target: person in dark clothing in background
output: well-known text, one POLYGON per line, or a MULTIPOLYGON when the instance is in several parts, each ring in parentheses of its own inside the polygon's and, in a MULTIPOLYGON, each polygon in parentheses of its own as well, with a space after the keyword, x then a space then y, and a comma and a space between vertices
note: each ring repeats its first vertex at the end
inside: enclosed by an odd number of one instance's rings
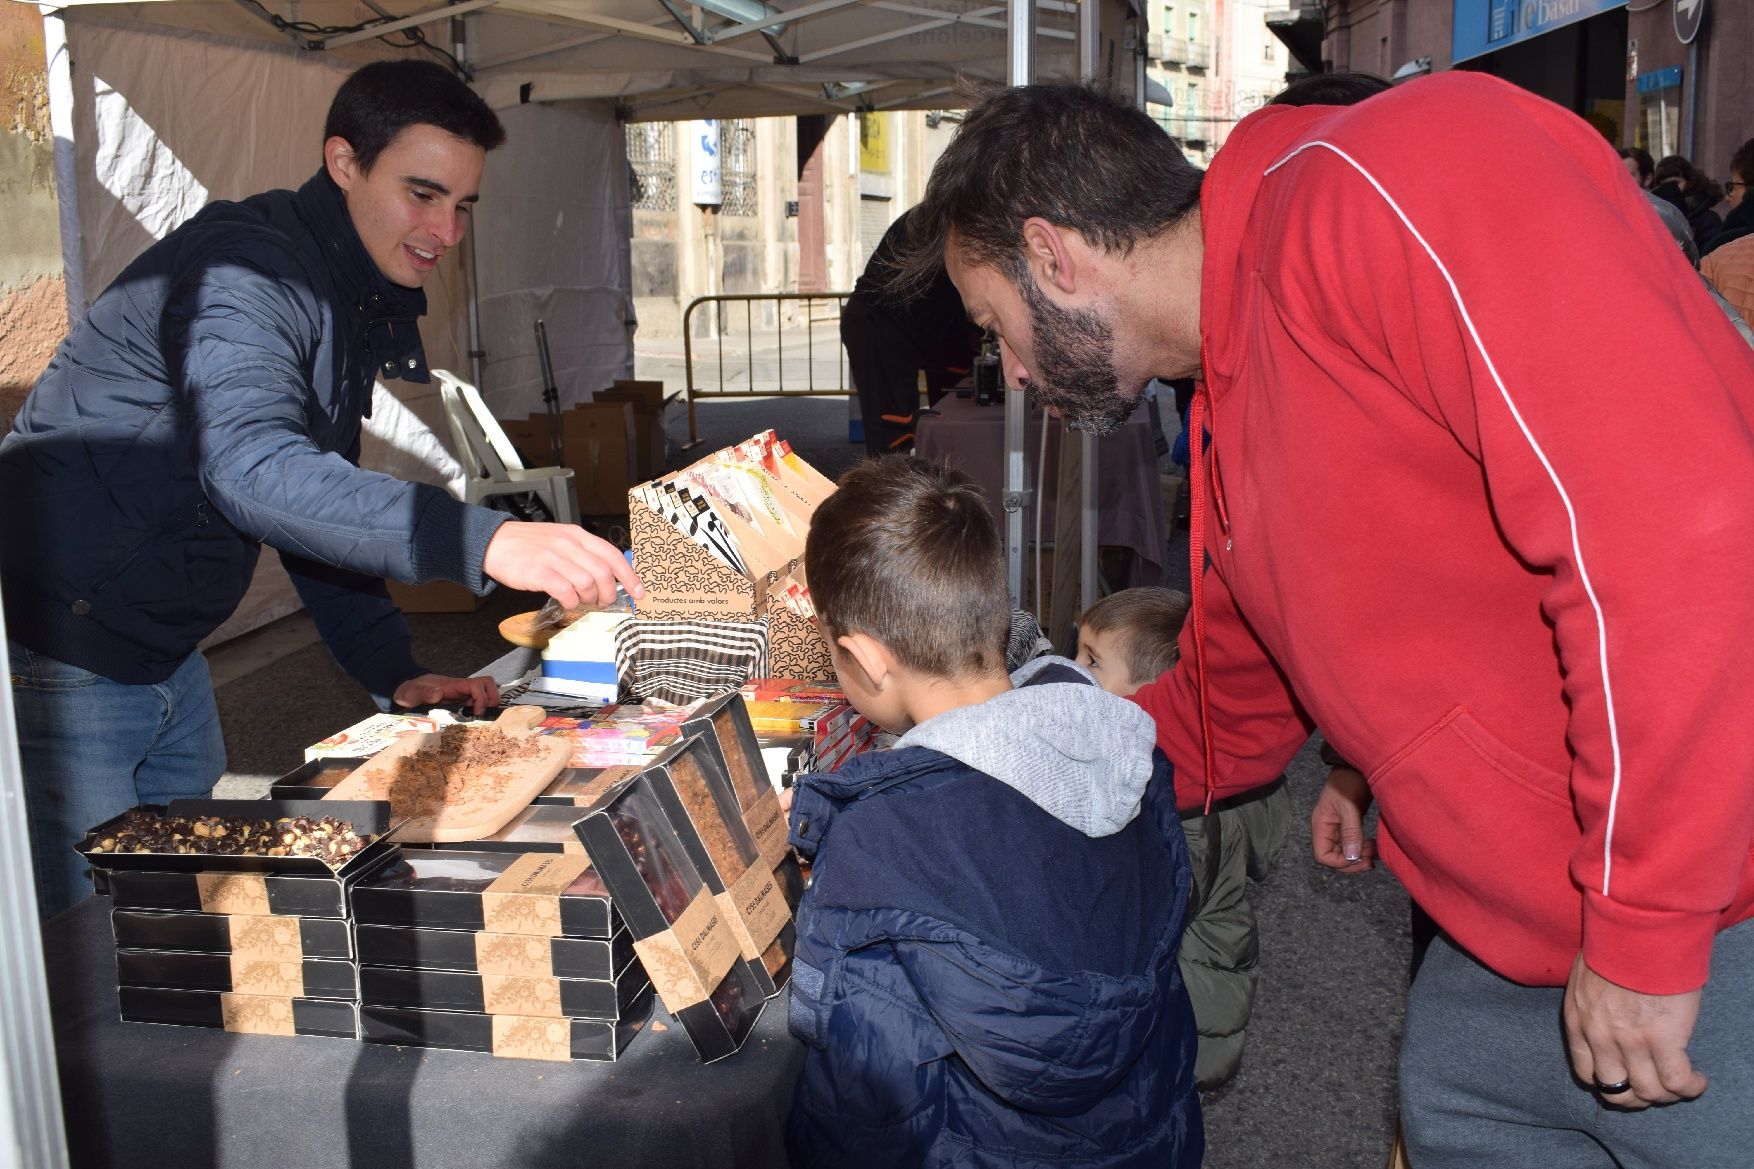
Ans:
POLYGON ((84 865, 72 848, 84 831, 136 805, 207 795, 226 767, 211 677, 197 646, 232 614, 249 585, 262 543, 275 548, 335 658, 385 708, 459 701, 480 710, 499 701, 492 679, 441 677, 415 664, 408 625, 389 598, 383 577, 415 583, 447 578, 484 592, 490 578, 513 588, 547 592, 567 606, 613 599, 617 579, 639 596, 639 583, 615 547, 570 525, 509 522, 505 514, 463 504, 436 487, 402 482, 356 465, 375 378, 429 381, 416 323, 427 307, 421 287, 444 254, 460 242, 490 151, 505 138, 497 116, 461 81, 433 62, 403 60, 367 64, 341 84, 324 124, 323 166, 302 188, 211 205, 135 259, 70 332, 0 443, 0 569, 40 913, 49 917, 85 895, 84 865))
POLYGON ((1618 150, 1619 156, 1626 165, 1629 174, 1644 189, 1650 189, 1655 164, 1649 152, 1639 147, 1623 147, 1618 150))
POLYGON ((1742 144, 1731 157, 1729 178, 1724 185, 1724 198, 1730 209, 1723 219, 1720 229, 1707 245, 1700 248, 1702 256, 1738 239, 1754 234, 1754 202, 1746 198, 1749 182, 1754 180, 1754 138, 1742 144))
POLYGON ((1687 218, 1694 242, 1702 253, 1713 247, 1723 222, 1714 209, 1724 196, 1720 185, 1682 156, 1670 154, 1656 164, 1649 187, 1651 193, 1668 201, 1681 210, 1687 218))
POLYGON ((905 245, 908 213, 904 211, 885 232, 842 311, 841 335, 860 406, 867 451, 874 455, 899 451, 911 445, 918 402, 919 375, 924 371, 931 401, 970 370, 981 334, 969 323, 954 285, 941 273, 916 295, 904 299, 886 290, 897 251, 905 245))

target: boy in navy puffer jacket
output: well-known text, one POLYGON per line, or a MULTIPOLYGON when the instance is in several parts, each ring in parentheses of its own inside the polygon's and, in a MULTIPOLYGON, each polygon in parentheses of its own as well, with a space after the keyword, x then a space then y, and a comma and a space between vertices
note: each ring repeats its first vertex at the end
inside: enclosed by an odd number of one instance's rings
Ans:
POLYGON ((800 907, 789 1025, 809 1047, 794 1099, 787 1141, 794 1166, 1054 1166, 1196 1169, 1204 1139, 1192 1076, 1196 1031, 1176 960, 1190 878, 1167 766, 1154 751, 1151 719, 1062 658, 1036 659, 1011 678, 1003 668, 1009 613, 998 536, 985 502, 968 477, 917 460, 892 457, 854 467, 815 515, 806 553, 806 575, 848 699, 866 716, 903 736, 891 751, 857 757, 838 772, 801 779, 791 811, 792 842, 815 860, 812 883, 800 907))

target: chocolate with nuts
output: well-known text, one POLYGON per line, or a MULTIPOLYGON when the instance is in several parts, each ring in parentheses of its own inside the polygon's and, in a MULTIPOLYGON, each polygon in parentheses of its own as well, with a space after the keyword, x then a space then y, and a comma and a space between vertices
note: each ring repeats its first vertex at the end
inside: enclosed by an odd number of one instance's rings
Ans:
POLYGON ((138 808, 131 811, 91 842, 90 851, 100 853, 136 853, 313 857, 337 869, 377 838, 372 833, 359 834, 351 823, 330 817, 291 816, 269 817, 215 816, 184 817, 138 808))

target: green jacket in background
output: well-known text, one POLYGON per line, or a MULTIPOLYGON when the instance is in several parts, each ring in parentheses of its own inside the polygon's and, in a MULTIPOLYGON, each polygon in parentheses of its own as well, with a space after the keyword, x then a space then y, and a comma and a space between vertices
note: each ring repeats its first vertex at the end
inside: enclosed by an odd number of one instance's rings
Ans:
POLYGON ((1214 1089, 1234 1076, 1239 1065, 1258 978, 1259 937, 1254 911, 1247 895, 1247 882, 1264 880, 1288 837, 1292 800, 1283 778, 1263 793, 1203 815, 1187 815, 1183 820, 1193 872, 1195 913, 1184 934, 1178 963, 1193 1004, 1199 1038, 1195 1077, 1199 1090, 1214 1089))

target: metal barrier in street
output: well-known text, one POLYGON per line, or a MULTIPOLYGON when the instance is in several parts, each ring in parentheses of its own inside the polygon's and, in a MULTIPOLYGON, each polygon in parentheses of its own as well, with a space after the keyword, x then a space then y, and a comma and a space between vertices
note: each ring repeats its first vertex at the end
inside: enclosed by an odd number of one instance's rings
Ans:
POLYGON ((686 307, 682 320, 690 447, 699 442, 695 406, 697 398, 845 396, 853 389, 839 335, 840 314, 850 291, 812 293, 728 294, 697 297, 686 307), (694 317, 698 309, 712 313, 697 340, 694 317))

